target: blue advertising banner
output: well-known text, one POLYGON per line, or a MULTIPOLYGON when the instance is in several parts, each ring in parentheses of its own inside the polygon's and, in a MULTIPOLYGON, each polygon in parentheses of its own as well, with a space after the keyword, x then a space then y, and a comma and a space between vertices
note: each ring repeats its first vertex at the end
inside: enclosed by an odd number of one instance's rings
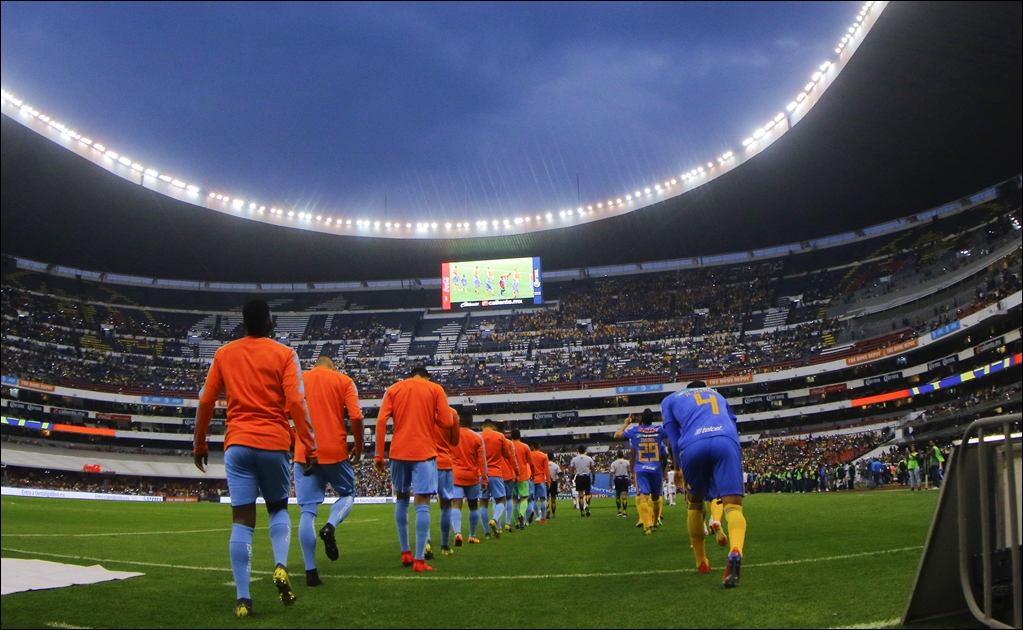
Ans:
POLYGON ((624 386, 616 387, 616 394, 630 394, 650 392, 658 392, 663 391, 663 384, 653 384, 647 385, 624 386))
POLYGON ((960 329, 960 324, 959 319, 955 321, 940 327, 931 332, 930 335, 931 339, 934 340, 960 329))

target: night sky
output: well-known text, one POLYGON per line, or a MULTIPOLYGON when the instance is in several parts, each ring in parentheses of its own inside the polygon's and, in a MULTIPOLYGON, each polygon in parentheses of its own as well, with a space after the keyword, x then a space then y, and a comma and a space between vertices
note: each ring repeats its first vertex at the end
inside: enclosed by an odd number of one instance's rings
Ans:
POLYGON ((269 204, 288 204, 353 215, 403 219, 476 220, 577 206, 577 176, 583 204, 663 180, 731 149, 788 103, 821 62, 835 58, 833 47, 859 9, 860 3, 526 4, 99 4, 2 3, 0 25, 0 66, 3 88, 132 159, 219 192, 269 204))

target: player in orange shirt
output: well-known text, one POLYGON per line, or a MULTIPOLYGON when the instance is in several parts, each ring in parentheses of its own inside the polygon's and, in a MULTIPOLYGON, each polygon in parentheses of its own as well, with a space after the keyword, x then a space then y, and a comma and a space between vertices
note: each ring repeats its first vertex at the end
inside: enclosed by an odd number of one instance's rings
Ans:
MULTIPOLYGON (((454 553, 449 544, 452 531, 452 501, 455 497, 455 491, 453 467, 453 450, 458 443, 459 433, 452 434, 450 429, 444 429, 434 425, 434 438, 437 454, 438 483, 437 487, 438 501, 440 509, 441 551, 442 555, 450 555, 454 553)), ((428 560, 432 558, 431 542, 428 537, 424 558, 428 560)), ((455 410, 451 410, 451 419, 454 424, 455 430, 458 431, 458 415, 455 410)))
POLYGON ((327 522, 318 532, 319 538, 324 542, 326 554, 331 561, 337 561, 339 554, 335 534, 336 526, 346 519, 354 504, 355 484, 353 464, 359 462, 363 449, 363 418, 356 387, 351 378, 336 371, 334 363, 328 356, 321 356, 313 369, 303 374, 307 403, 319 444, 317 473, 307 476, 299 475, 299 466, 306 463, 306 452, 301 442, 296 443, 295 458, 295 491, 300 510, 299 538, 305 564, 307 586, 317 586, 322 583, 318 575, 315 562, 316 539, 315 520, 319 505, 324 502, 328 482, 338 495, 338 499, 331 507, 327 522), (344 418, 345 410, 348 414, 355 446, 349 456, 344 418))
POLYGON ((518 505, 517 492, 517 479, 519 471, 515 444, 504 431, 504 423, 501 424, 502 433, 505 437, 509 445, 510 450, 504 457, 502 461, 502 475, 506 491, 509 504, 505 513, 504 533, 509 533, 513 531, 513 522, 517 513, 518 505))
POLYGON ((524 529, 526 525, 526 514, 528 507, 530 495, 529 486, 532 480, 533 476, 531 451, 527 445, 521 441, 521 433, 517 428, 510 431, 517 464, 516 491, 516 529, 524 529))
POLYGON ((473 415, 469 412, 464 410, 459 413, 460 437, 458 446, 452 451, 454 478, 454 497, 452 501, 452 518, 455 534, 455 546, 462 546, 461 525, 461 511, 463 500, 468 501, 469 513, 469 544, 479 544, 480 540, 476 536, 476 531, 479 524, 479 500, 482 488, 488 486, 487 465, 487 456, 483 438, 472 430, 473 415))
POLYGON ((549 458, 540 448, 539 442, 531 452, 533 476, 530 482, 530 500, 528 521, 532 521, 534 517, 538 517, 541 523, 546 523, 547 495, 547 488, 551 480, 549 468, 549 458))
POLYGON ((487 460, 486 471, 488 483, 483 490, 481 508, 481 515, 484 526, 485 537, 489 539, 492 531, 495 538, 499 538, 501 533, 500 522, 506 511, 506 505, 507 489, 503 478, 504 462, 513 458, 510 443, 504 435, 496 430, 494 420, 486 419, 483 423, 483 430, 480 435, 483 441, 487 460), (487 511, 490 498, 495 501, 493 518, 489 520, 487 511))
POLYGON ((458 444, 458 424, 453 421, 445 392, 441 386, 430 381, 429 373, 424 366, 419 365, 413 368, 410 378, 395 383, 385 392, 377 420, 374 466, 378 473, 383 474, 389 470, 396 499, 395 516, 403 566, 413 566, 413 572, 434 571, 425 561, 424 556, 430 526, 429 500, 437 491, 438 480, 434 426, 451 431, 451 441, 458 444), (413 558, 408 539, 408 511, 410 495, 414 492, 416 514, 416 550, 413 558), (387 420, 393 417, 394 422, 390 451, 390 467, 384 461, 387 420))
POLYGON ((222 346, 217 351, 200 394, 194 433, 194 462, 203 473, 208 462, 207 432, 216 403, 222 392, 227 392, 227 429, 224 443, 226 476, 232 504, 233 525, 229 548, 237 595, 235 614, 245 618, 252 612, 252 601, 249 593, 252 539, 256 520, 256 499, 262 493, 269 516, 269 529, 275 564, 272 580, 284 605, 293 605, 295 597, 286 568, 291 532, 291 523, 287 509, 291 483, 289 457, 294 435, 287 419, 290 413, 300 443, 306 455, 302 475, 316 474, 317 453, 314 433, 305 400, 300 364, 293 350, 269 338, 274 326, 269 306, 264 300, 251 300, 243 307, 243 319, 247 336, 222 346))

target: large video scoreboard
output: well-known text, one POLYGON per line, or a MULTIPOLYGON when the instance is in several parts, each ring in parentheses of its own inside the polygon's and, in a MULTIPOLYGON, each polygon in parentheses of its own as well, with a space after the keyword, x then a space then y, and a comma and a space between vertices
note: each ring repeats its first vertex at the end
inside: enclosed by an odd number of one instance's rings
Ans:
POLYGON ((543 304, 541 265, 539 257, 516 258, 442 263, 442 309, 447 310, 454 308, 482 308, 511 307, 527 305, 539 305, 543 304))

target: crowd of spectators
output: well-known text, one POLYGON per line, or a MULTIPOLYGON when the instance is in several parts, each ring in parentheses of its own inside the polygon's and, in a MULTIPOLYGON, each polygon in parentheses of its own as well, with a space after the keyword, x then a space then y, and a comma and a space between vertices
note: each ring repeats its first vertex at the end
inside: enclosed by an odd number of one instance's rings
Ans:
POLYGON ((889 430, 813 437, 772 438, 754 441, 743 446, 744 472, 747 492, 796 492, 833 491, 853 488, 855 472, 853 461, 858 457, 872 450, 892 436, 889 430))

